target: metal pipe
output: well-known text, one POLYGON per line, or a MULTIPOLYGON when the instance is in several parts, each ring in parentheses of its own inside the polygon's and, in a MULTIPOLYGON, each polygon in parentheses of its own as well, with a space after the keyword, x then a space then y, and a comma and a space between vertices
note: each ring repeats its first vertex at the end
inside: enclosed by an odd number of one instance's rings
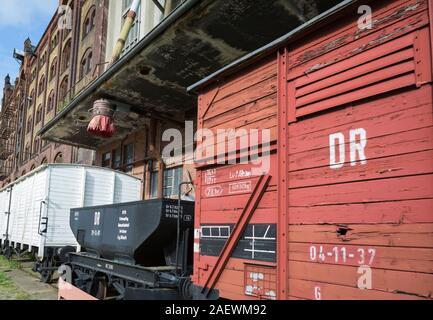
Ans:
POLYGON ((116 44, 114 48, 111 60, 110 65, 117 61, 119 58, 124 48, 125 44, 135 20, 141 1, 142 0, 134 0, 132 3, 130 8, 128 12, 123 26, 116 44))
POLYGON ((189 181, 187 182, 183 182, 179 184, 178 189, 178 209, 177 226, 177 230, 176 249, 176 275, 179 275, 179 268, 178 264, 179 256, 180 236, 180 231, 181 211, 181 198, 182 186, 185 185, 193 185, 193 182, 189 181))

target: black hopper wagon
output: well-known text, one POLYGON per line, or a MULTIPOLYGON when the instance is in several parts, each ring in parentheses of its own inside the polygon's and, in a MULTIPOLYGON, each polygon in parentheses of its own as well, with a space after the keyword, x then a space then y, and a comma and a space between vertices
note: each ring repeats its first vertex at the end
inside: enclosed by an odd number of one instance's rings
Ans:
POLYGON ((110 205, 71 209, 70 220, 70 225, 82 252, 70 254, 69 260, 63 267, 63 278, 79 289, 99 299, 120 299, 131 300, 144 299, 148 300, 175 299, 190 299, 190 276, 192 272, 192 257, 194 202, 165 199, 150 200, 110 205))

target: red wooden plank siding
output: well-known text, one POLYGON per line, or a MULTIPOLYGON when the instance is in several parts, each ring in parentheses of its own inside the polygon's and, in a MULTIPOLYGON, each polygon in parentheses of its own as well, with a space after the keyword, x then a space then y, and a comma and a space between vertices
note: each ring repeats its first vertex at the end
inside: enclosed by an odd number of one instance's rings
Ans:
MULTIPOLYGON (((276 84, 277 67, 275 58, 271 57, 244 72, 237 77, 222 84, 217 88, 212 88, 202 97, 213 103, 207 107, 205 116, 199 128, 211 129, 216 135, 218 129, 271 129, 271 140, 276 140, 277 111, 276 84)), ((200 176, 199 180, 200 190, 197 195, 200 199, 200 207, 196 212, 200 217, 196 229, 203 225, 234 225, 239 221, 242 211, 258 181, 259 173, 254 174, 252 170, 255 166, 251 164, 236 164, 224 166, 199 167, 200 176)), ((219 291, 220 296, 229 299, 258 299, 245 293, 244 278, 246 271, 244 261, 235 263, 240 259, 231 258, 217 282, 216 287, 219 291), (233 267, 233 260, 238 271, 233 275, 230 271, 233 267)), ((276 224, 277 216, 277 177, 276 152, 271 157, 270 182, 249 223, 254 224, 276 224)), ((199 266, 195 268, 194 282, 203 286, 216 262, 216 257, 201 255, 196 255, 194 262, 199 266)), ((214 150, 228 143, 214 141, 214 150)), ((237 150, 240 150, 239 138, 237 141, 237 150)), ((261 262, 260 264, 269 265, 269 263, 261 262)))
MULTIPOLYGON (((374 27, 369 30, 359 30, 357 8, 353 8, 353 16, 347 15, 283 48, 202 92, 199 101, 199 128, 206 128, 216 133, 218 129, 271 129, 272 145, 270 183, 251 218, 250 224, 276 224, 276 262, 234 257, 230 258, 215 286, 223 299, 433 299, 433 121, 432 58, 428 0, 372 1, 374 27)), ((196 218, 196 230, 205 225, 236 225, 259 178, 259 174, 251 174, 252 164, 230 164, 215 166, 199 166, 196 218)), ((216 264, 217 257, 196 252, 194 282, 202 286, 216 264)), ((238 157, 246 154, 237 140, 238 157)), ((215 149, 222 143, 212 142, 215 149)))
POLYGON ((426 1, 399 1, 385 6, 380 4, 372 9, 379 24, 359 37, 355 24, 337 28, 334 34, 293 48, 288 82, 296 97, 297 120, 289 125, 289 214, 289 297, 308 299, 431 299, 433 294, 433 129, 431 70, 431 51, 425 40, 428 36, 426 1), (371 269, 371 286, 367 291, 359 287, 360 265, 371 269))

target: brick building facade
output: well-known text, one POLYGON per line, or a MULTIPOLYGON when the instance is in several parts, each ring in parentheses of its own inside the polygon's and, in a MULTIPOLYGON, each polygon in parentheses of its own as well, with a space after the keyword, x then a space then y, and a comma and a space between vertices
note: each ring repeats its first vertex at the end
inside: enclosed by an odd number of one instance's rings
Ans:
POLYGON ((39 42, 34 46, 29 38, 25 40, 23 50, 15 50, 14 56, 20 63, 19 72, 14 84, 6 76, 4 87, 2 106, 0 117, 1 130, 0 137, 0 188, 42 164, 55 162, 94 164, 94 154, 91 150, 41 140, 37 132, 53 118, 79 93, 104 70, 108 1, 102 0, 59 0, 59 9, 53 16, 39 42))

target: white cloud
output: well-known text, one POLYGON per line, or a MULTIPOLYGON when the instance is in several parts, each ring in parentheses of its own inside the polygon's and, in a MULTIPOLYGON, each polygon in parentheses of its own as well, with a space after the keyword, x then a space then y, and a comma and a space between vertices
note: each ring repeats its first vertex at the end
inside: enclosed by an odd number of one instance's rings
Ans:
POLYGON ((0 27, 15 27, 28 26, 32 24, 36 19, 50 17, 54 14, 58 4, 58 0, 0 0, 0 27))

